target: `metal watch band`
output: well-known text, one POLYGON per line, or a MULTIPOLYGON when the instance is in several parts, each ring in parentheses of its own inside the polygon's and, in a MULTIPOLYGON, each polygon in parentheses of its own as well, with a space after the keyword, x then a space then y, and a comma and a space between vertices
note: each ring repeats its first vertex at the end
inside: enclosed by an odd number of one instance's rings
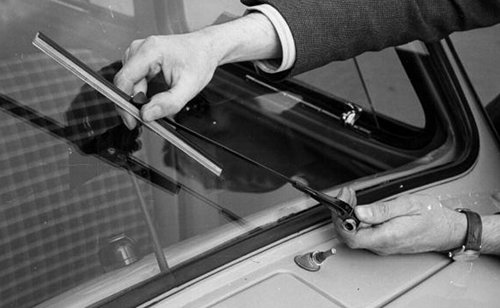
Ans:
POLYGON ((479 252, 481 248, 482 224, 481 218, 479 214, 469 209, 464 208, 460 208, 455 210, 465 214, 467 219, 467 231, 466 238, 464 246, 464 251, 471 250, 479 252))

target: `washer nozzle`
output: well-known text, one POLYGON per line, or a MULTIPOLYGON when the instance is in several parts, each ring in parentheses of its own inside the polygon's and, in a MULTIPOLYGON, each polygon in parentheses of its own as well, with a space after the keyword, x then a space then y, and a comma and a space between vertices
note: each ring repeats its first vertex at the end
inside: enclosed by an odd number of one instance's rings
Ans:
POLYGON ((336 248, 332 248, 323 252, 319 251, 316 251, 296 256, 294 259, 295 263, 300 267, 308 271, 314 272, 319 270, 327 258, 331 256, 336 254, 336 248))

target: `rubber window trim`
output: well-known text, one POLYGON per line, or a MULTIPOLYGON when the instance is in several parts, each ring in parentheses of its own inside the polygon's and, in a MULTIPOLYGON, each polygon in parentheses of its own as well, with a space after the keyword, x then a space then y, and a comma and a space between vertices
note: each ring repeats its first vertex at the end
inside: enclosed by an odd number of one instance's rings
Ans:
MULTIPOLYGON (((255 250, 266 246, 280 239, 295 233, 303 229, 330 219, 330 212, 318 205, 308 210, 283 219, 276 224, 267 228, 258 230, 245 238, 234 241, 207 253, 192 261, 172 269, 170 273, 156 276, 133 287, 124 290, 92 305, 91 307, 135 307, 153 299, 175 287, 179 287, 191 280, 239 258, 255 250)), ((358 202, 367 203, 437 181, 463 173, 473 166, 479 154, 479 136, 472 112, 462 91, 457 78, 447 58, 441 43, 426 44, 432 56, 433 63, 439 70, 440 74, 439 79, 440 86, 447 98, 445 102, 449 116, 457 137, 457 144, 460 148, 459 157, 443 165, 415 174, 410 175, 360 191, 358 195, 358 202)))

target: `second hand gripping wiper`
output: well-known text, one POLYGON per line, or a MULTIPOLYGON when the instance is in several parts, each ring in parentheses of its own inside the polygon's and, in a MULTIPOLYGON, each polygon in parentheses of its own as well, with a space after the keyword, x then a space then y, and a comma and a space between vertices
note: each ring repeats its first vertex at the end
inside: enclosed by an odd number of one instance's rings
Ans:
MULTIPOLYGON (((39 32, 33 41, 34 45, 59 63, 89 85, 109 99, 114 103, 133 116, 140 122, 183 151, 213 173, 220 176, 222 172, 221 167, 205 157, 184 141, 181 136, 167 129, 158 121, 146 122, 141 119, 137 107, 137 103, 147 103, 148 99, 145 94, 141 92, 132 97, 128 96, 122 91, 92 70, 61 47, 44 35, 39 32)), ((249 158, 238 152, 233 150, 218 142, 206 137, 191 129, 167 117, 160 120, 176 130, 182 130, 198 138, 216 146, 247 162, 265 170, 289 183, 298 190, 306 194, 327 208, 342 221, 342 228, 346 231, 351 232, 355 232, 359 226, 360 220, 355 216, 354 209, 347 203, 339 199, 313 189, 301 182, 288 177, 256 161, 249 158)))
MULTIPOLYGON (((354 209, 351 205, 338 198, 330 196, 314 189, 297 180, 288 177, 279 172, 244 155, 222 144, 195 131, 190 128, 178 123, 167 117, 161 119, 170 125, 180 131, 183 131, 217 147, 251 164, 263 169, 289 183, 298 190, 310 196, 310 197, 329 209, 330 211, 342 221, 342 228, 346 231, 351 232, 355 232, 359 226, 360 222, 358 218, 355 216, 354 209)), ((143 103, 147 103, 148 99, 144 93, 140 92, 132 99, 143 103)))

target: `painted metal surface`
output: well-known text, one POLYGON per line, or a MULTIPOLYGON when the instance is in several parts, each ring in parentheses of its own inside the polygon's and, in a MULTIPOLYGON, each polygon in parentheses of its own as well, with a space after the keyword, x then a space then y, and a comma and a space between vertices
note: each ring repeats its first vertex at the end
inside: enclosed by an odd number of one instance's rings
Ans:
MULTIPOLYGON (((500 288, 500 261, 497 257, 483 256, 473 262, 452 262, 445 254, 431 253, 412 255, 378 256, 366 251, 349 249, 337 240, 331 226, 326 225, 290 238, 240 261, 183 289, 171 292, 163 301, 148 303, 155 307, 304 307, 304 302, 313 307, 424 307, 497 307, 497 292, 500 288), (319 272, 309 272, 297 266, 293 261, 294 255, 317 249, 323 250, 335 247, 338 253, 327 260, 319 272)), ((485 210, 500 210, 500 204, 488 193, 458 195, 442 201, 445 204, 479 206, 485 210)))
MULTIPOLYGON (((443 307, 497 306, 496 290, 500 290, 499 259, 482 255, 475 263, 453 263, 443 254, 432 253, 416 255, 381 257, 365 251, 351 250, 337 240, 334 232, 329 224, 320 224, 282 239, 169 291, 143 306, 172 307, 375 307, 381 306, 400 307, 443 307), (328 258, 317 272, 308 272, 297 266, 294 261, 295 256, 318 250, 323 251, 336 248, 336 255, 328 258)), ((422 187, 413 188, 411 192, 427 193, 439 196, 445 205, 451 207, 469 207, 486 214, 500 211, 500 148, 472 92, 468 90, 466 81, 459 75, 461 86, 473 112, 479 132, 480 148, 478 159, 470 169, 456 176, 422 187)), ((97 279, 89 281, 41 304, 48 307, 90 306, 112 294, 118 293, 153 277, 159 273, 154 257, 149 255, 126 267, 104 274, 97 279)), ((239 236, 252 229, 237 229, 229 224, 214 231, 169 247, 165 253, 170 265, 176 266, 195 256, 203 253, 231 238, 239 236)), ((281 204, 273 211, 263 211, 250 222, 260 226, 278 220, 313 206, 313 200, 298 199, 287 203, 263 198, 248 204, 281 204)), ((378 175, 359 184, 361 188, 379 183, 384 175, 378 175)), ((109 35, 103 30, 88 41, 105 43, 109 35)), ((205 214, 192 224, 203 229, 204 223, 212 218, 205 214)), ((246 201, 228 194, 222 202, 230 204, 246 201)), ((177 15, 177 10, 171 10, 177 1, 169 1, 164 5, 173 16, 177 15)), ((113 41, 112 50, 129 43, 129 37, 119 39, 120 45, 113 41)), ((288 185, 280 188, 280 195, 290 195, 293 189, 288 185)), ((205 5, 213 9, 213 2, 191 1, 194 6, 205 5)), ((130 183, 121 178, 117 182, 129 191, 130 183)), ((190 206, 196 205, 193 197, 182 195, 190 206)), ((172 217, 179 214, 178 208, 174 208, 164 217, 172 217)), ((43 63, 41 57, 27 56, 22 61, 34 60, 43 63)), ((77 23, 76 28, 86 30, 90 23, 77 23)), ((58 152, 65 154, 69 150, 58 144, 58 152)), ((176 229, 177 225, 169 224, 163 231, 176 229)), ((178 228, 172 237, 176 237, 185 229, 178 228)), ((159 28, 169 28, 161 23, 167 18, 161 18, 159 28)), ((141 36, 153 31, 148 30, 134 35, 141 36)), ((205 10, 200 10, 205 17, 212 16, 205 10)), ((163 197, 162 202, 172 200, 171 196, 163 197)), ((15 44, 22 40, 10 39, 15 44)), ((51 4, 65 1, 47 1, 51 4)), ((115 200, 125 196, 117 194, 115 200)), ((406 187, 401 187, 401 191, 407 192, 406 187)), ((189 25, 195 29, 201 25, 189 25)), ((99 181, 96 190, 100 189, 101 185, 99 181)), ((282 94, 272 94, 279 98, 282 94)), ((52 98, 50 103, 58 101, 52 98)))
MULTIPOLYGON (((413 255, 379 256, 366 251, 352 250, 346 247, 335 238, 334 231, 327 225, 290 237, 228 266, 184 288, 172 291, 160 298, 145 305, 159 307, 368 307, 498 307, 498 291, 500 287, 500 258, 491 256, 482 256, 473 262, 452 262, 445 254, 431 253, 413 255), (315 250, 325 250, 333 247, 338 251, 336 255, 328 259, 319 272, 308 272, 294 264, 293 256, 315 250)), ((500 212, 500 149, 499 144, 486 120, 479 104, 465 82, 464 77, 459 75, 460 82, 464 89, 478 126, 480 142, 479 158, 473 168, 458 177, 416 189, 420 193, 425 193, 438 196, 444 205, 451 208, 468 207, 484 214, 500 212)))

